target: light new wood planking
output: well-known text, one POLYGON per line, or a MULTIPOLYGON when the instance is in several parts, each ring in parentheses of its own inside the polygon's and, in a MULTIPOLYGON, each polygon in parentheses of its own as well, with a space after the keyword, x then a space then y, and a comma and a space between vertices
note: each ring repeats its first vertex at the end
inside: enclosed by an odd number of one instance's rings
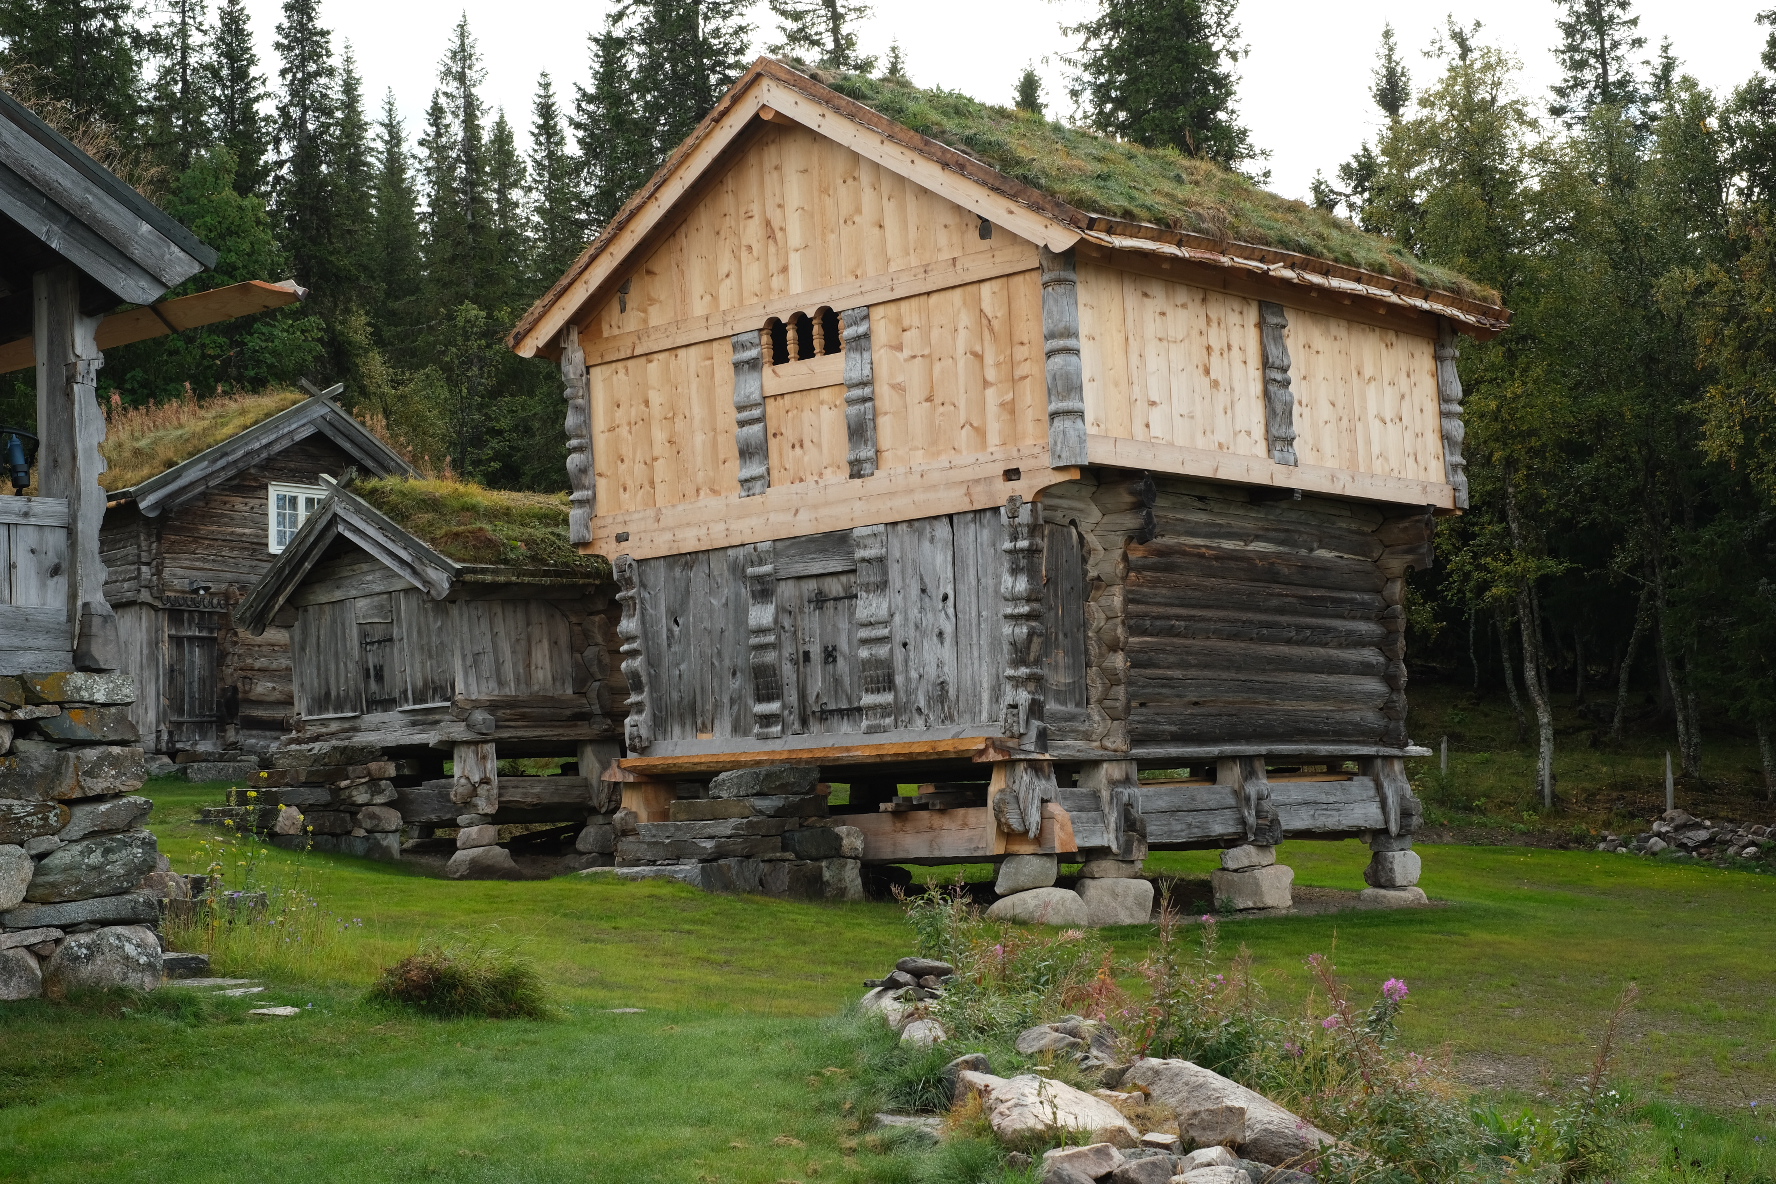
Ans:
MULTIPOLYGON (((601 358, 606 339, 748 308, 778 308, 802 295, 838 307, 827 290, 933 264, 995 255, 995 241, 978 237, 979 216, 927 187, 915 183, 810 130, 792 125, 771 125, 753 134, 724 173, 706 182, 676 225, 644 259, 625 264, 628 293, 609 295, 589 320, 597 339, 585 342, 589 360, 601 358), (871 218, 846 195, 866 186, 880 195, 880 212, 871 218), (744 247, 736 257, 728 248, 737 241, 744 247)), ((817 306, 802 299, 787 310, 811 311, 817 306)), ((1026 245, 1031 267, 1035 247, 1026 245)))
POLYGON ((1046 432, 1040 443, 991 450, 981 455, 886 471, 861 479, 835 478, 769 489, 755 497, 741 498, 737 492, 704 501, 595 517, 590 552, 614 556, 627 553, 636 559, 722 547, 998 506, 1015 493, 1032 500, 1044 487, 1077 477, 1077 469, 1048 469, 1046 432), (1017 480, 1004 479, 1010 469, 1018 470, 1017 480))
POLYGON ((1088 453, 1092 464, 1264 486, 1366 500, 1454 509, 1453 488, 1439 480, 1422 480, 1328 468, 1304 463, 1294 467, 1277 464, 1262 456, 1241 456, 1149 441, 1137 441, 1095 434, 1088 437, 1088 453))

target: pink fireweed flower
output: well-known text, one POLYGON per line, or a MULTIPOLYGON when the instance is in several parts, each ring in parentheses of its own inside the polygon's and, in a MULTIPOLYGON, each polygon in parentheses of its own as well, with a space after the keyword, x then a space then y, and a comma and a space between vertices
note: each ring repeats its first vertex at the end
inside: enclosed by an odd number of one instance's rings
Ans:
POLYGON ((1322 1027, 1329 1030, 1334 1029, 1340 1026, 1342 1021, 1339 1016, 1333 1015, 1322 1020, 1322 1027))
POLYGON ((1403 980, 1396 978, 1391 978, 1383 984, 1382 991, 1384 998, 1393 1003, 1401 1003, 1409 994, 1408 986, 1403 980))

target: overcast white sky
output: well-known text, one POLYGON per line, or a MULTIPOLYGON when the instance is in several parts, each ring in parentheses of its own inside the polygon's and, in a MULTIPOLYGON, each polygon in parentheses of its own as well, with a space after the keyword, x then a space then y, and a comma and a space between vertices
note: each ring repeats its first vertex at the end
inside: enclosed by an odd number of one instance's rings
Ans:
MULTIPOLYGON (((1331 171, 1374 131, 1374 110, 1366 89, 1383 23, 1393 22, 1417 82, 1429 78, 1433 64, 1419 56, 1448 13, 1486 23, 1486 35, 1515 52, 1525 64, 1525 88, 1540 99, 1557 73, 1548 47, 1556 41, 1554 0, 1490 0, 1486 5, 1366 0, 1241 0, 1238 16, 1251 52, 1241 66, 1240 108, 1257 144, 1270 150, 1274 190, 1304 200, 1315 169, 1331 171)), ((586 33, 603 23, 606 0, 354 0, 325 0, 321 16, 338 41, 350 40, 356 49, 373 108, 391 86, 413 132, 419 127, 451 27, 465 11, 485 57, 489 105, 503 107, 524 139, 537 75, 548 69, 563 95, 586 76, 586 33)), ((900 41, 914 82, 966 92, 985 101, 1009 102, 1017 75, 1031 61, 1045 77, 1052 110, 1068 114, 1063 54, 1074 46, 1059 30, 1096 10, 1096 0, 877 0, 875 14, 861 32, 866 52, 883 54, 892 40, 900 41)), ((1769 0, 1640 0, 1648 55, 1669 35, 1685 70, 1716 91, 1729 90, 1755 71, 1765 31, 1752 18, 1769 0)), ((271 46, 281 0, 249 0, 265 70, 275 80, 276 61, 271 46)), ((761 3, 755 16, 755 50, 776 37, 770 11, 761 3)))

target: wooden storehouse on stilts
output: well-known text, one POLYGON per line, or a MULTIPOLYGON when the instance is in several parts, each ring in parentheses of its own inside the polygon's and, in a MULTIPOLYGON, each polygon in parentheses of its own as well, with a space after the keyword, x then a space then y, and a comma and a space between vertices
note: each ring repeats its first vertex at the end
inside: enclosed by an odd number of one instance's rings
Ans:
POLYGON ((258 635, 275 627, 289 630, 296 709, 293 729, 250 782, 257 791, 255 824, 278 831, 278 841, 386 859, 401 858, 403 839, 426 844, 437 828, 456 829, 450 873, 486 878, 517 874, 509 853, 496 842, 501 824, 572 823, 563 837, 568 848, 592 824, 571 868, 610 862, 614 788, 598 779, 617 753, 604 678, 612 642, 608 622, 612 590, 607 562, 568 547, 564 498, 394 477, 330 490, 237 610, 239 627, 258 635), (500 760, 559 757, 576 765, 567 776, 500 776, 500 760), (295 807, 280 828, 273 820, 282 806, 295 807))
POLYGON ((852 76, 821 81, 761 58, 512 333, 516 352, 558 359, 565 382, 574 543, 614 562, 626 708, 617 778, 641 825, 617 863, 679 865, 673 809, 726 771, 797 765, 850 788, 844 811, 869 863, 954 862, 1028 853, 1128 862, 1150 847, 1231 846, 1224 898, 1287 899, 1287 870, 1261 871, 1281 837, 1373 836, 1372 881, 1399 894, 1417 879, 1409 839, 1419 814, 1407 780, 1404 577, 1430 563, 1434 520, 1466 505, 1457 341, 1498 334, 1510 316, 1490 294, 1326 215, 1262 192, 1219 168, 949 96, 852 76))
POLYGON ((380 438, 334 401, 339 388, 224 397, 177 408, 169 415, 144 414, 138 431, 126 434, 114 427, 105 447, 111 463, 103 479, 109 495, 101 536, 107 600, 116 612, 126 665, 138 675, 139 694, 131 710, 146 749, 196 762, 198 779, 226 779, 285 733, 293 706, 288 635, 276 627, 256 638, 237 629, 232 612, 327 494, 321 477, 409 475, 412 468, 380 438))

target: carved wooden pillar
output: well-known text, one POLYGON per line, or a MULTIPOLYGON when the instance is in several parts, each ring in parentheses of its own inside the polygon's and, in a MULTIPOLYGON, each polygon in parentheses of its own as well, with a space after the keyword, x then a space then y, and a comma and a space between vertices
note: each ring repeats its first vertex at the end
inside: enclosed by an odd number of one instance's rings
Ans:
POLYGON ((619 555, 613 562, 613 576, 618 589, 616 597, 622 607, 617 631, 620 641, 621 666, 629 692, 626 702, 629 712, 625 722, 625 743, 630 752, 643 752, 651 742, 651 715, 646 672, 646 657, 642 641, 642 618, 643 606, 637 564, 629 555, 619 555))
POLYGON ((895 696, 885 526, 871 525, 854 529, 852 534, 856 566, 858 659, 864 732, 879 732, 891 730, 895 717, 895 696))
POLYGON ((566 401, 567 471, 570 484, 570 543, 585 544, 591 541, 591 521, 595 511, 595 476, 590 417, 589 376, 577 327, 570 325, 562 330, 560 368, 563 381, 563 396, 566 401))
POLYGON ((1272 805, 1265 761, 1262 756, 1222 757, 1218 762, 1217 781, 1232 788, 1237 808, 1241 811, 1246 841, 1260 845, 1273 846, 1282 840, 1280 821, 1272 805))
POLYGON ((783 733, 783 677, 780 664, 774 543, 768 541, 748 545, 744 551, 748 592, 748 641, 753 692, 754 735, 758 738, 779 738, 783 733))
POLYGON ((754 330, 734 335, 732 342, 734 378, 734 404, 736 411, 736 442, 739 460, 738 476, 742 496, 753 496, 764 492, 769 486, 768 438, 762 384, 763 353, 760 331, 754 330))
POLYGON ((1023 748, 1046 752, 1047 736, 1044 722, 1043 619, 1043 556, 1040 506, 1013 494, 1001 512, 1006 531, 1003 549, 1006 559, 1002 581, 1003 614, 1006 649, 1006 701, 1003 724, 1004 735, 1020 737, 1023 748))
POLYGON ((1456 331, 1447 319, 1440 322, 1435 352, 1441 422, 1447 481, 1455 489, 1455 507, 1464 509, 1469 507, 1469 492, 1463 450, 1465 431, 1462 415, 1463 394, 1457 367, 1459 352, 1456 331))
POLYGON ((38 457, 38 489, 40 496, 66 500, 68 507, 67 609, 74 669, 90 671, 116 670, 123 662, 116 618, 104 595, 106 570, 100 557, 100 534, 107 496, 99 480, 107 465, 99 451, 107 430, 96 392, 97 373, 104 361, 94 338, 99 319, 80 314, 80 274, 71 264, 63 264, 35 273, 33 338, 36 357, 37 431, 41 441, 38 457))
POLYGON ((1072 251, 1057 254, 1043 247, 1040 257, 1051 467, 1087 464, 1087 443, 1075 257, 1072 251))
POLYGON ((877 443, 873 379, 873 362, 869 308, 865 306, 841 312, 845 363, 844 370, 849 476, 855 479, 875 474, 877 463, 877 443))
POLYGON ((1138 767, 1134 761, 1104 761, 1089 763, 1081 767, 1077 782, 1079 786, 1096 792, 1103 815, 1107 847, 1119 858, 1128 859, 1137 857, 1139 839, 1144 833, 1144 824, 1140 818, 1138 767))
POLYGON ((1266 422, 1270 458, 1277 463, 1293 466, 1298 464, 1295 443, 1297 435, 1294 423, 1294 400, 1291 375, 1291 360, 1286 343, 1285 330, 1288 324, 1285 309, 1279 304, 1261 301, 1259 305, 1261 321, 1261 340, 1265 385, 1266 422))
POLYGON ((453 747, 453 774, 452 801, 462 806, 464 813, 481 815, 489 819, 498 811, 499 795, 496 743, 489 741, 456 743, 453 747))

